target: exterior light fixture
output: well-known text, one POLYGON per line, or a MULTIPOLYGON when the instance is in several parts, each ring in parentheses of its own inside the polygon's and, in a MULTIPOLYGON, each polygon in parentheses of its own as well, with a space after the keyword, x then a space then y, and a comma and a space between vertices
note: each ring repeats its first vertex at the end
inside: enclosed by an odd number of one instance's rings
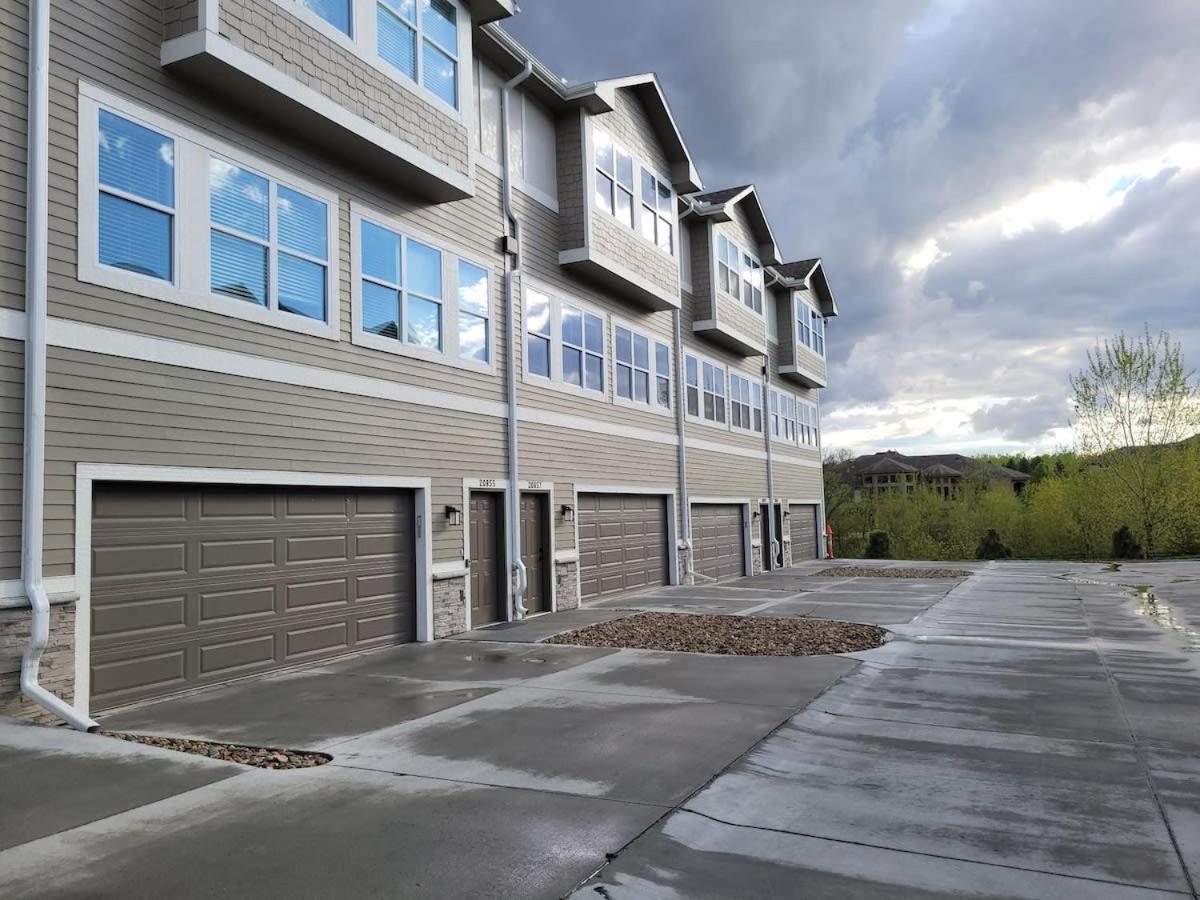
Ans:
POLYGON ((562 504, 561 511, 563 521, 567 523, 573 523, 575 520, 575 508, 568 504, 562 504))
POLYGON ((445 515, 451 526, 462 526, 462 510, 456 506, 448 505, 445 508, 445 515))
POLYGON ((785 520, 786 519, 790 519, 790 509, 785 508, 782 513, 785 520))

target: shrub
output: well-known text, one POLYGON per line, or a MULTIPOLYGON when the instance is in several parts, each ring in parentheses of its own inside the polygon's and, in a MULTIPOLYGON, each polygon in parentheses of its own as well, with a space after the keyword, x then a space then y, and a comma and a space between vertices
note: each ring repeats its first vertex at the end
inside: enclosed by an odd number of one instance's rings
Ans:
POLYGON ((983 560, 1007 559, 1012 557, 1012 550, 1002 541, 997 529, 988 529, 980 541, 976 550, 976 558, 983 560))
POLYGON ((1129 526, 1123 525, 1113 533, 1112 542, 1112 549, 1113 557, 1119 559, 1136 559, 1143 557, 1143 551, 1141 546, 1136 540, 1129 526))
POLYGON ((885 531, 874 531, 869 534, 868 543, 864 555, 867 559, 886 559, 891 558, 891 543, 889 533, 885 531))

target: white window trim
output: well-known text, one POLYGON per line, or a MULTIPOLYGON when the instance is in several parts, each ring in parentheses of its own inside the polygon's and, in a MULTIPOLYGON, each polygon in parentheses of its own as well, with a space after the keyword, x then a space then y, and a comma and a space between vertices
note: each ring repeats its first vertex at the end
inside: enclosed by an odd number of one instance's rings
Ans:
MULTIPOLYGON (((483 114, 478 102, 473 102, 472 145, 478 152, 477 163, 497 178, 502 180, 503 174, 501 163, 484 152, 481 145, 481 133, 480 122, 475 120, 483 114)), ((559 213, 559 206, 556 196, 548 194, 543 190, 529 182, 521 175, 514 174, 512 180, 513 187, 554 212, 559 213)), ((517 90, 512 93, 512 98, 520 98, 519 111, 522 122, 521 133, 523 137, 529 133, 524 126, 526 103, 530 102, 523 91, 517 90)), ((474 66, 473 97, 479 98, 479 82, 483 65, 474 66)), ((556 193, 557 191, 557 165, 554 171, 556 193)), ((523 159, 528 157, 526 148, 522 147, 523 159)))
MULTIPOLYGON (((754 429, 752 424, 748 428, 733 424, 732 407, 733 402, 732 395, 733 381, 735 377, 745 380, 748 384, 750 389, 750 398, 747 405, 750 411, 750 418, 753 424, 754 403, 754 392, 757 385, 761 400, 761 381, 746 373, 729 370, 727 379, 729 394, 727 398, 728 412, 727 414, 731 432, 757 436, 761 436, 764 432, 754 429)), ((766 410, 762 411, 764 426, 766 423, 766 410)))
POLYGON ((77 277, 82 282, 285 330, 338 341, 340 324, 339 195, 170 117, 145 108, 87 82, 79 82, 78 212, 77 277), (210 292, 211 236, 208 157, 214 155, 324 202, 327 207, 326 321, 320 322, 210 292), (101 107, 164 134, 175 141, 175 216, 173 238, 173 281, 169 282, 99 263, 99 189, 98 117, 101 107))
POLYGON ((820 450, 820 428, 819 405, 814 401, 805 399, 797 395, 796 399, 797 409, 797 443, 802 448, 820 450), (813 432, 813 442, 804 441, 802 429, 806 426, 801 424, 799 410, 802 406, 811 410, 812 420, 811 428, 813 432))
POLYGON ((352 318, 351 339, 353 344, 381 351, 491 375, 496 374, 497 337, 496 310, 492 264, 486 257, 469 252, 422 231, 393 216, 389 216, 359 202, 351 202, 351 256, 352 318), (364 330, 362 320, 361 228, 364 219, 438 250, 442 258, 442 349, 438 350, 387 338, 364 330), (458 279, 457 264, 460 259, 480 267, 487 272, 487 281, 489 359, 487 363, 460 357, 458 353, 458 279))
POLYGON ((781 390, 772 386, 769 389, 766 417, 763 424, 769 431, 772 442, 797 446, 806 446, 800 440, 800 432, 798 416, 798 407, 801 400, 799 396, 789 391, 781 390), (792 424, 793 436, 789 438, 782 434, 776 435, 772 427, 770 416, 769 398, 770 394, 776 394, 782 399, 790 399, 793 409, 792 417, 788 420, 780 409, 781 431, 787 431, 785 423, 789 420, 792 424))
POLYGON ((464 110, 473 109, 473 51, 471 37, 470 14, 458 0, 447 0, 456 8, 458 83, 458 107, 454 107, 421 83, 423 26, 420 22, 419 1, 417 7, 416 79, 412 81, 378 54, 376 19, 376 0, 351 0, 351 35, 346 34, 296 0, 274 0, 275 4, 309 27, 317 31, 343 48, 402 88, 413 92, 423 100, 435 106, 443 113, 465 124, 469 121, 464 110))
POLYGON ((651 333, 623 319, 613 316, 610 321, 612 356, 612 398, 614 405, 642 412, 646 412, 661 416, 673 416, 676 400, 676 378, 679 370, 674 361, 674 350, 669 339, 656 337, 651 333), (650 361, 650 402, 646 403, 621 397, 617 390, 617 351, 616 330, 619 326, 647 339, 649 343, 650 361), (669 395, 669 406, 663 407, 657 402, 657 378, 660 374, 657 369, 655 346, 658 342, 668 347, 668 376, 671 380, 669 395))
POLYGON ((520 333, 522 362, 522 380, 527 384, 541 386, 595 402, 610 403, 613 378, 610 316, 606 311, 546 283, 523 277, 521 289, 521 322, 520 333), (562 311, 564 304, 601 318, 604 347, 602 368, 603 386, 601 392, 563 381, 562 356, 562 311), (527 293, 532 289, 550 298, 550 377, 531 372, 528 366, 527 293))
POLYGON ((736 302, 741 308, 754 315, 764 318, 766 309, 766 287, 764 274, 762 309, 756 310, 751 306, 746 305, 741 295, 742 278, 741 263, 744 256, 750 256, 756 264, 756 268, 759 273, 764 273, 762 262, 758 255, 744 248, 740 240, 736 240, 719 228, 711 229, 712 243, 710 250, 713 261, 712 277, 714 294, 736 302), (720 241, 722 237, 737 250, 739 268, 735 274, 738 283, 739 293, 735 295, 723 289, 720 284, 720 268, 723 262, 720 256, 720 241))
POLYGON ((679 259, 679 231, 678 198, 671 180, 663 176, 656 170, 644 164, 639 157, 615 139, 609 129, 595 123, 588 117, 588 131, 584 149, 588 174, 587 185, 588 202, 587 206, 589 215, 605 216, 611 218, 625 230, 631 227, 617 217, 615 210, 609 213, 599 208, 595 203, 598 167, 596 157, 596 146, 595 133, 599 131, 607 134, 615 150, 619 148, 628 154, 633 162, 633 221, 631 231, 639 241, 671 259, 679 259), (643 210, 641 195, 641 171, 647 172, 671 189, 671 202, 673 237, 672 250, 669 254, 655 243, 650 241, 641 233, 641 221, 643 210))
POLYGON ((800 309, 804 309, 807 319, 808 327, 811 333, 814 316, 821 321, 821 338, 823 344, 825 337, 825 321, 819 310, 813 305, 801 291, 794 291, 795 304, 793 310, 793 333, 795 342, 798 347, 803 347, 811 353, 823 359, 825 355, 824 351, 819 351, 813 346, 814 338, 807 342, 803 341, 801 337, 799 314, 800 309))
POLYGON ((685 404, 685 418, 687 422, 730 433, 729 396, 729 373, 727 364, 689 348, 684 347, 684 358, 679 368, 679 376, 683 384, 686 403, 686 361, 689 356, 698 360, 699 398, 698 409, 699 415, 693 416, 687 409, 685 404), (703 414, 704 404, 703 363, 711 364, 722 372, 725 388, 725 398, 726 414, 724 423, 706 419, 703 414))

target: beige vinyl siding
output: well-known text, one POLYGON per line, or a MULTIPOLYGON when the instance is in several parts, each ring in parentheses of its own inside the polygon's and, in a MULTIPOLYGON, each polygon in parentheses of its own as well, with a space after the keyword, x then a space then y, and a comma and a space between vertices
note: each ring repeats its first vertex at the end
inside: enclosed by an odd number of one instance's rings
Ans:
POLYGON ((673 444, 645 442, 634 438, 587 432, 536 423, 522 422, 520 432, 521 471, 565 482, 676 487, 677 482, 676 448, 673 444))
MULTIPOLYGON (((672 296, 678 296, 680 289, 677 257, 668 255, 612 216, 602 212, 595 212, 592 217, 592 243, 596 250, 612 261, 618 263, 644 280, 672 296)), ((640 205, 640 193, 635 198, 635 205, 640 205)), ((640 182, 634 189, 640 192, 640 182)))
MULTIPOLYGON (((694 497, 729 497, 755 499, 766 495, 766 459, 724 455, 710 450, 688 447, 687 455, 689 496, 694 497)), ((689 434, 707 437, 708 429, 702 429, 696 426, 689 426, 689 434)))
POLYGON ((586 239, 586 219, 588 207, 586 168, 584 159, 585 151, 583 140, 584 114, 581 110, 561 116, 556 122, 557 142, 557 178, 559 217, 559 233, 556 241, 545 246, 563 250, 574 249, 584 246, 586 239))
POLYGON ((0 580, 19 579, 21 572, 21 542, 20 538, 22 510, 23 421, 24 347, 21 341, 2 339, 0 343, 0 580))
MULTIPOLYGON (((398 81, 406 77, 398 72, 393 79, 289 12, 275 0, 219 0, 220 36, 346 109, 412 145, 461 174, 469 173, 470 134, 464 124, 398 81)), ((465 55, 466 47, 460 47, 459 79, 461 107, 469 108, 465 86, 471 83, 471 66, 465 55)))
POLYGON ((796 365, 824 381, 827 376, 825 358, 817 354, 804 345, 798 345, 797 352, 796 365))
POLYGON ((198 0, 162 0, 163 20, 163 39, 170 39, 197 30, 198 26, 198 0))
MULTIPOLYGON (((774 488, 777 497, 804 502, 822 499, 823 493, 822 469, 818 466, 800 466, 783 462, 777 459, 774 466, 774 488)), ((808 450, 794 455, 810 456, 817 458, 815 451, 808 450)))
POLYGON ((0 307, 21 309, 24 305, 25 202, 27 113, 28 9, 25 0, 6 1, 0 9, 0 307))
POLYGON ((432 518, 434 560, 463 559, 463 528, 450 526, 435 511, 462 503, 462 478, 505 478, 504 419, 259 381, 51 347, 47 411, 47 575, 70 574, 73 568, 74 482, 77 462, 432 477, 432 518))

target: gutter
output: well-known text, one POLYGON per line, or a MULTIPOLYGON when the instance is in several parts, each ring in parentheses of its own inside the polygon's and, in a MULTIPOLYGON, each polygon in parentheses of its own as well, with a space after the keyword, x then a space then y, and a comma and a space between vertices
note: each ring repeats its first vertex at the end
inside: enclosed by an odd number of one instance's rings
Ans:
POLYGON ((20 684, 22 694, 78 730, 92 732, 100 726, 39 684, 40 659, 49 641, 50 602, 43 579, 45 440, 45 421, 47 366, 48 202, 48 133, 50 0, 29 0, 29 47, 25 310, 26 314, 24 443, 22 497, 22 582, 31 610, 31 638, 21 661, 20 684))
POLYGON ((508 410, 507 429, 508 459, 508 521, 506 531, 510 573, 516 573, 517 583, 512 595, 510 620, 523 619, 527 611, 523 602, 528 586, 528 572, 521 558, 520 523, 520 495, 518 437, 518 407, 516 377, 516 350, 520 336, 516 327, 514 281, 519 276, 522 262, 521 226, 512 206, 512 181, 509 121, 511 91, 532 75, 533 61, 527 58, 522 72, 503 84, 501 91, 502 200, 505 229, 503 245, 505 263, 504 282, 504 296, 509 338, 506 356, 506 381, 508 410))

